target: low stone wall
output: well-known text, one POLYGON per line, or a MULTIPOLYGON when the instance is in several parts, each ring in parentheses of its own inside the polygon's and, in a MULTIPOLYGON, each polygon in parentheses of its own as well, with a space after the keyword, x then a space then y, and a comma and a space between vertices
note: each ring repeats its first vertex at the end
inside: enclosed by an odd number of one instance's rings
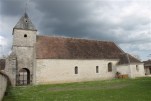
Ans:
POLYGON ((8 86, 9 82, 8 78, 6 74, 0 71, 0 101, 2 101, 3 97, 8 86))

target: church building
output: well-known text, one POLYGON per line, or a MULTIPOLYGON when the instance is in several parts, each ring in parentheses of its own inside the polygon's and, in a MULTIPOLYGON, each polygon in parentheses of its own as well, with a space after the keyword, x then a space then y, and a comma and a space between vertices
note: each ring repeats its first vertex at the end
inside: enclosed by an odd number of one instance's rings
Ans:
POLYGON ((126 53, 113 42, 84 39, 72 38, 57 37, 37 35, 37 30, 31 21, 26 12, 20 19, 13 29, 12 35, 13 35, 12 53, 8 56, 5 62, 5 72, 9 77, 13 86, 21 85, 25 85, 32 84, 30 85, 45 84, 63 83, 74 82, 89 81, 111 79, 115 78, 117 73, 119 73, 123 75, 127 75, 131 78, 140 77, 145 75, 143 63, 134 57, 127 53, 126 53))

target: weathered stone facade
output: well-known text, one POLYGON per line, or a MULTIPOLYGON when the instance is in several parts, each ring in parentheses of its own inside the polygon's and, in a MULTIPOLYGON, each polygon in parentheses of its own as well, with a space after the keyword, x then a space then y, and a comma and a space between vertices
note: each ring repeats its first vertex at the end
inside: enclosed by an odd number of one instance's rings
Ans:
POLYGON ((8 85, 8 79, 4 73, 0 71, 0 101, 2 101, 4 95, 8 85))
POLYGON ((36 35, 37 31, 33 26, 27 14, 25 14, 19 21, 16 25, 13 30, 13 38, 12 53, 6 60, 6 67, 8 67, 4 70, 7 72, 11 79, 12 84, 15 85, 19 85, 20 80, 20 71, 23 69, 27 71, 28 71, 28 79, 30 80, 26 81, 30 84, 33 84, 34 80, 35 70, 35 53, 36 35))
POLYGON ((17 73, 19 76, 19 71, 24 68, 24 69, 28 69, 30 72, 29 71, 30 75, 30 83, 33 83, 34 79, 33 77, 34 73, 35 65, 35 51, 36 35, 36 31, 26 30, 24 30, 14 29, 13 38, 13 46, 12 51, 16 54, 17 62, 17 73), (26 34, 26 38, 25 36, 26 34))
POLYGON ((10 79, 12 85, 15 86, 16 84, 17 77, 16 79, 17 73, 17 61, 16 54, 15 53, 11 53, 10 56, 9 55, 6 59, 6 63, 5 72, 8 76, 10 79))
POLYGON ((0 71, 5 69, 5 61, 6 63, 5 58, 1 59, 0 60, 0 71))

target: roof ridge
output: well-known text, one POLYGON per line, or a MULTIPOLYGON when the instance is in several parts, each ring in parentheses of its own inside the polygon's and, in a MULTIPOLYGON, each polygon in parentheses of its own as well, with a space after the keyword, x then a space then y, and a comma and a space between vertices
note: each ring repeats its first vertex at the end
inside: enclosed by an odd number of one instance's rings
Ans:
POLYGON ((129 65, 131 62, 129 56, 129 54, 127 52, 126 54, 128 61, 129 65))
MULTIPOLYGON (((61 36, 55 36, 43 35, 36 35, 40 37, 45 37, 58 38, 71 39, 84 40, 89 41, 93 41, 97 42, 95 41, 102 42, 106 42, 113 43, 116 44, 112 41, 110 41, 100 40, 90 39, 82 38, 78 38, 74 37, 73 39, 73 37, 61 36)), ((118 48, 119 48, 119 47, 118 46, 118 48)))

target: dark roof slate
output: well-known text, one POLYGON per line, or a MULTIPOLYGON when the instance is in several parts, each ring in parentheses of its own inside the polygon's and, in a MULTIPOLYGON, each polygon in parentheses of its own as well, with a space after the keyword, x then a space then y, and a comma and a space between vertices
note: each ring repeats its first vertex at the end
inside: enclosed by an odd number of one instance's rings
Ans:
POLYGON ((120 60, 118 64, 124 64, 137 63, 141 63, 141 61, 139 60, 127 53, 125 53, 121 54, 121 56, 119 58, 120 60))
POLYGON ((15 25, 14 29, 19 29, 28 30, 32 30, 36 31, 36 29, 34 25, 32 23, 27 14, 26 12, 20 19, 16 25, 15 25))

